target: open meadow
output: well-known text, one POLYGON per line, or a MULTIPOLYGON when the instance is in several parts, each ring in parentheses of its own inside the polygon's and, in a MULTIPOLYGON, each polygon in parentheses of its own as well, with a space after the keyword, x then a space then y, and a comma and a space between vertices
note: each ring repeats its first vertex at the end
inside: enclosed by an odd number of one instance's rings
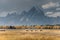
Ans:
POLYGON ((41 29, 43 30, 39 29, 32 29, 34 30, 28 29, 11 29, 13 30, 9 29, 4 29, 6 30, 3 29, 1 30, 0 31, 0 40, 60 40, 60 30, 53 30, 49 29, 51 30, 47 29, 41 29))

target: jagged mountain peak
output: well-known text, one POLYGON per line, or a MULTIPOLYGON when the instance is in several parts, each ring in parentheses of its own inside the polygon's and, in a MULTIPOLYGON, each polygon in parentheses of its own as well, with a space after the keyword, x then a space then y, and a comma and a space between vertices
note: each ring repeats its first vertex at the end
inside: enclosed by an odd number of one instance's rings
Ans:
POLYGON ((32 12, 30 11, 38 11, 38 8, 34 6, 28 11, 32 12))
POLYGON ((33 13, 36 12, 40 13, 40 14, 44 15, 44 11, 42 10, 43 9, 36 6, 33 6, 28 12, 32 13, 33 11, 33 13))
POLYGON ((8 15, 6 17, 2 18, 0 18, 0 22, 4 22, 5 24, 9 24, 7 23, 11 24, 13 21, 13 25, 15 23, 16 24, 20 24, 18 25, 23 24, 24 25, 25 24, 29 25, 28 24, 34 25, 32 24, 49 24, 47 23, 51 24, 56 21, 54 20, 57 20, 56 24, 57 23, 59 22, 60 23, 59 19, 60 21, 60 17, 57 19, 53 18, 55 19, 51 18, 50 18, 44 15, 44 11, 40 8, 35 6, 34 5, 31 9, 26 12, 27 11, 22 11, 22 13, 21 14, 15 13, 9 14, 8 12, 8 15))
POLYGON ((22 13, 28 13, 26 11, 22 11, 22 13))
POLYGON ((36 6, 34 6, 28 11, 28 15, 29 13, 30 17, 32 16, 37 17, 35 16, 39 16, 43 17, 44 16, 45 17, 44 11, 40 8, 36 6))
POLYGON ((15 11, 14 13, 10 13, 12 14, 8 13, 6 17, 18 15, 17 14, 15 11))

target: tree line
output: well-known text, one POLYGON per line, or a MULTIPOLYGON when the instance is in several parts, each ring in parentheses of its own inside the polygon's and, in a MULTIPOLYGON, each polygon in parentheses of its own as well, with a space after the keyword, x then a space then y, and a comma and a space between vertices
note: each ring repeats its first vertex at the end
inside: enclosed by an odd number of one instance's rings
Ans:
POLYGON ((25 25, 21 26, 0 26, 0 29, 60 29, 60 25, 36 25, 26 26, 28 25, 24 26, 25 25))

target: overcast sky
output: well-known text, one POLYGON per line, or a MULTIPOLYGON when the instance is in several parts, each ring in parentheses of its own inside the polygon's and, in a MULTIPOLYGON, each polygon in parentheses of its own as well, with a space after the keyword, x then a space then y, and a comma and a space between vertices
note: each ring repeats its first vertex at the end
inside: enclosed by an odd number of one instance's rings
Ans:
MULTIPOLYGON (((57 9, 55 10, 60 10, 58 7, 60 6, 59 1, 60 3, 60 0, 0 0, 0 17, 4 17, 5 16, 9 13, 18 12, 22 12, 24 10, 29 10, 32 6, 36 6, 37 4, 38 7, 42 7, 43 9, 47 9, 53 7, 57 7, 57 9)), ((56 13, 55 11, 54 15, 53 12, 47 12, 46 11, 47 15, 52 16, 52 14, 53 14, 55 17, 56 13), (51 15, 49 15, 50 13, 51 15)), ((58 16, 60 16, 60 15, 58 15, 59 13, 57 15, 58 16)))

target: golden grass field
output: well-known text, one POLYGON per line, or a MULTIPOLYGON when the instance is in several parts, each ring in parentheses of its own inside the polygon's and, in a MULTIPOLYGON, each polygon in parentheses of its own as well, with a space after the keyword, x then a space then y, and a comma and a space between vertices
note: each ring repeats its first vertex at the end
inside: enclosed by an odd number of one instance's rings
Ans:
POLYGON ((4 30, 0 30, 0 40, 60 40, 60 30, 46 30, 42 29, 42 31, 40 30, 16 30, 18 29, 14 30, 7 30, 7 28, 4 32, 4 30))

